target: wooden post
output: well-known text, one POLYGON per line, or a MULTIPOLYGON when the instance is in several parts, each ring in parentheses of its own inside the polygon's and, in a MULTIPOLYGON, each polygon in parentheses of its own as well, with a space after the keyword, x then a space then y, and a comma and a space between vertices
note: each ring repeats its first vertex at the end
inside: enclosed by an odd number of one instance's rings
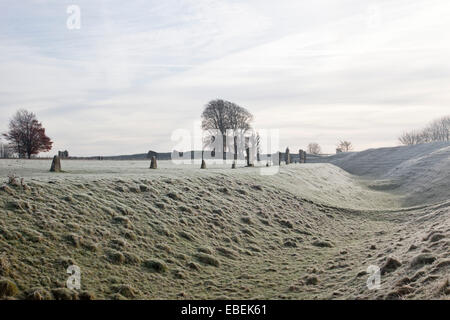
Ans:
POLYGON ((155 156, 152 156, 151 160, 150 169, 157 169, 157 160, 155 156))
POLYGON ((51 165, 50 172, 61 172, 61 168, 60 157, 55 155, 54 157, 51 165))

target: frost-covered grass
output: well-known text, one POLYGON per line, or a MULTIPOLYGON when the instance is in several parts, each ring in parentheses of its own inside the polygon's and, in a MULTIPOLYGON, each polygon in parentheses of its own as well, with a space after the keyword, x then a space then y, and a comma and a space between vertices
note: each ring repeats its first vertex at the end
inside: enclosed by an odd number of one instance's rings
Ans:
POLYGON ((0 291, 0 298, 164 299, 246 299, 259 298, 274 299, 423 298, 444 299, 449 297, 448 276, 449 267, 450 203, 442 200, 439 204, 410 208, 399 207, 404 198, 413 194, 393 194, 388 190, 376 190, 368 187, 368 181, 352 175, 331 164, 313 164, 282 166, 279 175, 261 176, 258 168, 211 168, 202 171, 198 167, 176 166, 169 162, 159 161, 157 170, 150 170, 148 161, 62 161, 64 173, 49 173, 50 160, 0 160, 0 178, 6 183, 0 189, 0 284, 8 290, 0 291), (365 271, 369 265, 383 266, 386 261, 396 261, 382 277, 382 289, 369 291, 365 286, 368 276, 365 271), (82 270, 81 291, 72 291, 64 288, 67 277, 66 267, 77 264, 82 270), (24 180, 24 184, 7 185, 7 176, 11 171, 24 180))
POLYGON ((26 181, 32 181, 39 183, 51 181, 80 182, 102 179, 112 179, 116 178, 133 179, 143 178, 153 180, 168 178, 205 178, 221 176, 236 177, 243 180, 256 181, 264 185, 272 185, 309 199, 327 204, 337 205, 349 208, 375 208, 386 207, 390 208, 399 206, 400 197, 367 188, 358 178, 333 165, 327 164, 292 164, 288 166, 282 164, 279 173, 272 175, 262 176, 260 170, 265 168, 263 163, 253 168, 239 167, 231 171, 230 165, 209 164, 207 170, 201 170, 199 164, 175 164, 171 161, 159 161, 157 170, 149 169, 149 161, 128 161, 66 160, 61 161, 64 173, 53 173, 49 172, 51 160, 25 160, 12 159, 8 160, 0 160, 0 178, 5 178, 12 173, 26 181))
POLYGON ((342 153, 334 156, 314 160, 331 163, 351 173, 368 179, 367 183, 372 189, 388 191, 393 194, 404 196, 402 206, 408 206, 435 203, 449 199, 450 181, 450 142, 436 142, 409 146, 403 146, 387 148, 371 149, 361 152, 342 153))

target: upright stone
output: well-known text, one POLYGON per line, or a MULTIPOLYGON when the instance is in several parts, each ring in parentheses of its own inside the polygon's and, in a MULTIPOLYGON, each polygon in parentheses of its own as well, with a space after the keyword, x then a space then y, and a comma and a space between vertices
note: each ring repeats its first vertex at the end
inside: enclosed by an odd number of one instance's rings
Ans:
POLYGON ((288 147, 286 148, 285 157, 285 161, 286 165, 290 164, 290 152, 288 147))
POLYGON ((299 151, 299 163, 304 163, 304 152, 301 148, 299 151))
POLYGON ((201 168, 202 169, 206 169, 206 163, 204 159, 202 159, 201 168))
POLYGON ((252 167, 254 166, 253 161, 252 157, 251 159, 250 149, 248 146, 246 149, 247 163, 247 167, 252 167))
POLYGON ((155 156, 152 156, 151 159, 150 169, 157 169, 157 160, 155 156))
POLYGON ((55 155, 54 157, 51 165, 50 172, 61 172, 61 168, 60 157, 55 155))

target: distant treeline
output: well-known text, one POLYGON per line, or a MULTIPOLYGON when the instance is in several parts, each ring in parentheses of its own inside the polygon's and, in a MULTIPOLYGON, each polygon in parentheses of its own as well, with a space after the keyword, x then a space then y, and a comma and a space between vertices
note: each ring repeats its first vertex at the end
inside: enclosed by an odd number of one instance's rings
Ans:
POLYGON ((446 116, 435 120, 430 123, 424 128, 419 130, 415 130, 408 132, 404 132, 399 138, 400 143, 406 145, 413 145, 417 144, 435 142, 446 141, 450 141, 450 116, 446 116))

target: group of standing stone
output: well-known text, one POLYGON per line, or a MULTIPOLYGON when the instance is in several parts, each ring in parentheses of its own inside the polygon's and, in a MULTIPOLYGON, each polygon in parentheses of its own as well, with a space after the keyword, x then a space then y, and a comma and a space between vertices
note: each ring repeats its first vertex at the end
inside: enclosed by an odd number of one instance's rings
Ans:
MULTIPOLYGON (((289 147, 287 147, 284 156, 284 160, 286 165, 290 164, 293 162, 290 153, 289 147)), ((299 158, 298 162, 301 163, 306 163, 306 151, 305 151, 301 149, 299 151, 299 158)), ((282 154, 283 153, 279 152, 279 165, 281 164, 282 154)))
MULTIPOLYGON (((60 157, 55 155, 53 159, 50 171, 53 172, 61 172, 61 168, 60 157)), ((287 147, 284 155, 284 159, 286 164, 287 165, 293 162, 292 161, 289 148, 287 147)), ((247 159, 247 167, 252 167, 254 166, 252 157, 251 156, 249 148, 246 149, 247 159)), ((150 169, 157 169, 157 155, 151 155, 150 169)), ((300 149, 299 152, 299 163, 306 163, 306 152, 300 149)), ((281 165, 282 154, 280 151, 278 154, 278 165, 281 165)), ((201 169, 206 169, 206 162, 202 158, 201 169)), ((233 168, 235 168, 235 163, 233 163, 233 168)), ((269 166, 268 162, 266 166, 269 166)), ((152 153, 155 154, 157 153, 152 153)))

